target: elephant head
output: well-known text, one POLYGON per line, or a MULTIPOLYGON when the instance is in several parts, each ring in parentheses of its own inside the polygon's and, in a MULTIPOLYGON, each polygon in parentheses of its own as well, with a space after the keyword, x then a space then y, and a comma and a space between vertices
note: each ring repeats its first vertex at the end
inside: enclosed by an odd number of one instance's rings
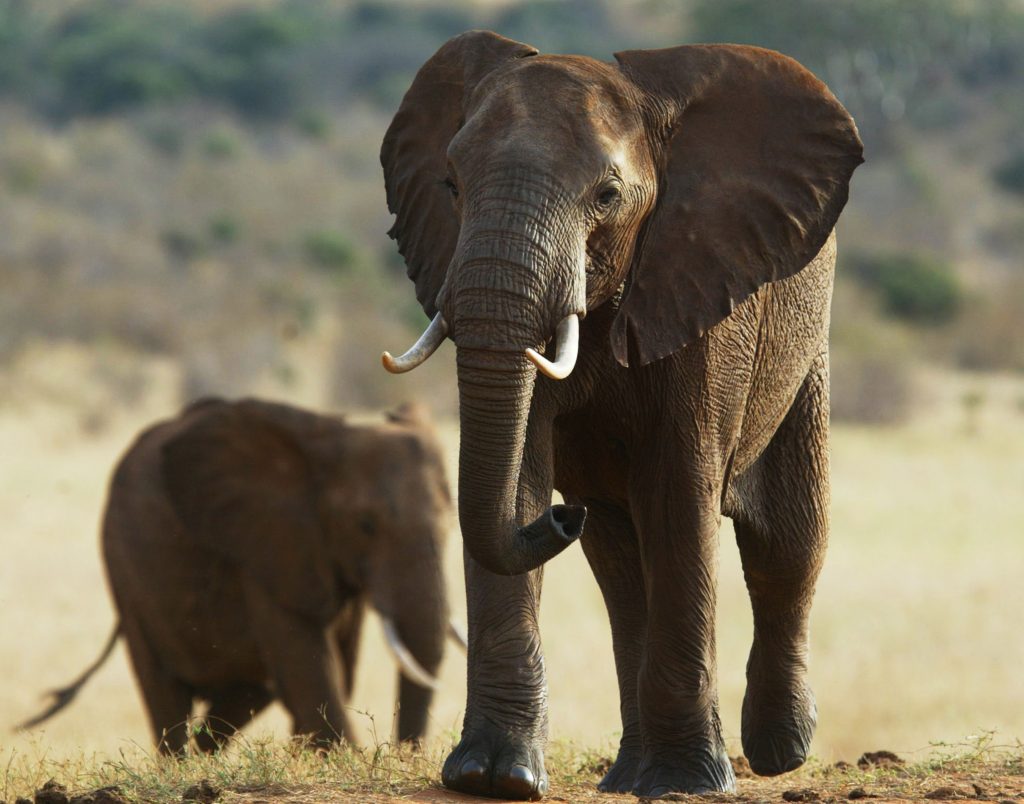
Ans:
MULTIPOLYGON (((284 405, 249 399, 233 403, 213 401, 163 447, 162 479, 188 539, 195 539, 260 584, 281 608, 329 629, 347 601, 364 596, 380 614, 387 640, 401 667, 399 737, 412 740, 422 735, 449 625, 441 552, 450 522, 450 499, 439 450, 423 409, 406 407, 390 415, 387 424, 359 426, 284 405)), ((351 690, 351 672, 345 682, 351 690)))
POLYGON ((488 32, 470 32, 450 40, 420 69, 385 135, 381 154, 389 207, 396 216, 393 231, 422 307, 434 321, 415 348, 397 360, 384 353, 386 367, 405 371, 424 359, 447 336, 456 343, 461 425, 459 512, 469 554, 489 570, 506 575, 527 571, 551 558, 581 533, 585 510, 548 504, 552 488, 550 457, 543 449, 523 451, 538 368, 554 380, 568 376, 575 358, 577 322, 601 306, 612 305, 606 346, 621 366, 642 367, 699 339, 763 284, 793 275, 808 263, 825 243, 847 199, 850 175, 863 158, 855 123, 827 88, 793 59, 754 47, 699 45, 616 54, 616 64, 575 56, 539 55, 535 49, 488 32), (538 354, 556 331, 555 358, 551 363, 538 354))

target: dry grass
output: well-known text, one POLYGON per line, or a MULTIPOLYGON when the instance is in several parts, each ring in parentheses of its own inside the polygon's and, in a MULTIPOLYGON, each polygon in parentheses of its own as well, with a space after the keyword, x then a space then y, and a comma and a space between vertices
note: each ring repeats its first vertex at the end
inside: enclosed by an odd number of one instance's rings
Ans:
MULTIPOLYGON (((1024 647, 1017 613, 1024 610, 1024 543, 1019 539, 1024 481, 1024 388, 1018 378, 926 377, 933 398, 914 422, 894 429, 833 428, 833 537, 817 597, 812 634, 812 682, 818 694, 820 728, 813 749, 822 767, 886 747, 919 764, 932 758, 936 740, 954 745, 992 730, 1007 744, 1024 734, 1024 647)), ((99 365, 112 372, 128 358, 69 347, 34 350, 3 375, 4 405, 0 410, 0 551, 0 668, 0 727, 5 728, 36 711, 43 691, 68 681, 97 654, 113 620, 97 548, 96 530, 109 468, 139 427, 172 411, 180 376, 173 362, 152 361, 142 367, 135 408, 109 412, 99 427, 81 409, 102 409, 109 399, 92 378, 99 365)), ((617 739, 618 711, 608 629, 600 596, 579 549, 552 562, 546 573, 542 624, 549 676, 552 736, 566 747, 554 750, 552 778, 560 784, 580 774, 558 752, 597 759, 610 753, 617 739)), ((148 757, 150 739, 124 651, 121 647, 70 708, 33 735, 0 734, 0 767, 8 766, 8 798, 52 776, 77 789, 138 773, 159 773, 148 757)), ((719 678, 723 722, 731 754, 739 753, 739 711, 751 624, 735 546, 727 522, 723 528, 719 596, 719 678)), ((367 627, 352 709, 365 746, 377 746, 389 738, 395 677, 377 628, 367 627)), ((252 756, 293 756, 281 745, 263 739, 287 735, 287 718, 277 706, 260 718, 220 772, 198 757, 191 765, 161 769, 163 790, 204 775, 238 787, 259 775, 252 756)), ((441 670, 442 690, 431 715, 432 750, 396 774, 402 784, 437 778, 436 763, 459 730, 465 693, 464 656, 452 649, 441 670)), ((330 342, 308 342, 294 359, 306 366, 287 398, 317 406, 332 393, 318 367, 330 353, 330 342)), ((455 533, 445 557, 455 615, 465 619, 460 551, 455 533)), ((453 422, 441 423, 454 476, 457 440, 453 422)), ((306 773, 300 751, 294 769, 274 781, 288 785, 306 773)), ((282 395, 271 376, 253 386, 257 392, 282 395)), ((316 776, 300 784, 340 786, 339 776, 316 776)), ((351 753, 351 763, 366 763, 376 750, 351 753)), ((348 762, 340 755, 324 767, 336 769, 348 762)), ((384 796, 408 789, 372 788, 384 796)))
MULTIPOLYGON (((140 749, 125 750, 114 760, 81 755, 57 761, 26 755, 8 763, 0 790, 0 796, 28 795, 49 783, 62 784, 72 796, 115 786, 123 799, 161 804, 181 801, 184 793, 201 785, 216 792, 221 802, 305 802, 487 801, 446 792, 438 783, 445 745, 436 741, 422 753, 382 744, 369 748, 339 747, 326 753, 313 751, 300 743, 242 736, 227 752, 214 756, 193 755, 177 761, 154 756, 140 749)), ((932 799, 1008 800, 1024 796, 1024 746, 998 746, 987 736, 970 743, 934 753, 922 762, 907 764, 900 758, 883 763, 829 764, 814 760, 797 772, 775 779, 754 778, 737 759, 737 793, 707 797, 671 796, 676 800, 739 802, 775 800, 808 801, 866 798, 921 801, 932 799)), ((595 786, 609 758, 564 741, 552 745, 548 758, 551 786, 549 801, 637 801, 632 796, 599 794, 595 786)))

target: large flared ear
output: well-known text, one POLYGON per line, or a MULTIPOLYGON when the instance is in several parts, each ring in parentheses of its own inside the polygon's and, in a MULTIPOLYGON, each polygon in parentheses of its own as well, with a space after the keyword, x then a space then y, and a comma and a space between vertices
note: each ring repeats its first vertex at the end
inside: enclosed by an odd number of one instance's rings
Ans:
POLYGON ((536 49, 490 32, 473 31, 455 37, 444 44, 419 70, 384 137, 381 153, 388 207, 397 217, 389 235, 396 240, 406 262, 408 275, 415 282, 417 298, 427 315, 432 318, 437 311, 436 300, 457 242, 459 227, 446 184, 448 144, 464 123, 464 110, 471 92, 494 68, 509 60, 536 55, 536 49))
POLYGON ((165 489, 185 531, 184 537, 223 557, 262 586, 281 607, 323 623, 337 610, 324 528, 318 515, 317 470, 307 447, 331 436, 331 421, 294 408, 250 399, 233 403, 218 402, 195 412, 186 426, 163 446, 162 472, 165 489))
POLYGON ((811 261, 824 244, 846 202, 851 173, 862 161, 862 145, 853 119, 825 85, 795 61, 771 50, 735 45, 698 45, 615 54, 621 70, 646 96, 655 136, 664 141, 657 206, 646 223, 611 335, 612 350, 620 364, 645 364, 666 356, 702 336, 763 284, 793 275, 811 261))

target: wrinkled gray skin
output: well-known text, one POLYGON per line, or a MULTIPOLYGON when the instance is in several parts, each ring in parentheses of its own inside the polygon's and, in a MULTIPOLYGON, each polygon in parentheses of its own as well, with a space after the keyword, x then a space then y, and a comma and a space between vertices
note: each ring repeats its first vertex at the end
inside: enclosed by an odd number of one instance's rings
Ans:
POLYGON ((459 510, 465 545, 469 622, 468 698, 461 740, 444 763, 443 780, 449 788, 507 798, 541 798, 547 787, 543 753, 547 730, 546 682, 537 622, 543 563, 579 535, 610 616, 621 704, 622 736, 617 760, 599 787, 642 795, 733 790, 735 778, 724 748, 717 704, 714 628, 718 529, 723 515, 733 518, 756 622, 742 722, 743 747, 755 772, 772 776, 804 762, 817 716, 807 677, 808 615, 828 533, 828 329, 835 249, 833 229, 862 149, 852 121, 823 85, 788 58, 755 48, 697 47, 617 54, 618 65, 578 57, 537 55, 531 47, 477 31, 449 41, 419 72, 385 138, 382 156, 395 235, 427 315, 442 313, 456 346, 461 418, 459 510), (543 349, 561 319, 570 313, 584 314, 576 369, 562 382, 539 374, 523 350, 543 349), (562 492, 566 505, 549 508, 553 488, 562 492))
MULTIPOLYGON (((380 425, 352 426, 339 419, 259 400, 206 400, 140 434, 113 474, 103 525, 102 548, 114 600, 155 739, 163 753, 177 753, 190 741, 185 724, 196 699, 207 701, 206 728, 195 736, 199 749, 212 750, 276 698, 292 715, 293 731, 325 744, 353 735, 344 710, 353 685, 361 625, 367 604, 394 622, 401 639, 424 670, 436 677, 448 629, 448 611, 441 562, 442 546, 450 520, 450 499, 434 431, 420 408, 404 407, 380 425)), ((424 734, 433 691, 399 675, 398 738, 415 741, 424 734)))

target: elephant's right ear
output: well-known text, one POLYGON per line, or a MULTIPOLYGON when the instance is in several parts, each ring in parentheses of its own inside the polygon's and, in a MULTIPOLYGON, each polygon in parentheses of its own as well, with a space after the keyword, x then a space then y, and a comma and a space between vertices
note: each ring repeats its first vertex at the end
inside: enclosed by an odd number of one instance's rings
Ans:
POLYGON ((437 312, 436 301, 457 242, 459 226, 446 185, 448 145, 463 124, 466 103, 474 88, 497 66, 510 60, 536 55, 537 49, 486 31, 473 31, 451 38, 423 66, 416 75, 384 137, 381 152, 388 207, 397 217, 390 232, 406 262, 408 275, 415 282, 417 299, 430 318, 437 312))
POLYGON ((296 409, 250 399, 234 403, 219 402, 196 412, 181 431, 164 445, 161 464, 164 486, 189 540, 199 542, 203 548, 221 556, 259 583, 281 607, 321 622, 333 614, 335 602, 324 532, 318 514, 318 502, 315 495, 315 468, 305 447, 323 436, 328 420, 296 409))

